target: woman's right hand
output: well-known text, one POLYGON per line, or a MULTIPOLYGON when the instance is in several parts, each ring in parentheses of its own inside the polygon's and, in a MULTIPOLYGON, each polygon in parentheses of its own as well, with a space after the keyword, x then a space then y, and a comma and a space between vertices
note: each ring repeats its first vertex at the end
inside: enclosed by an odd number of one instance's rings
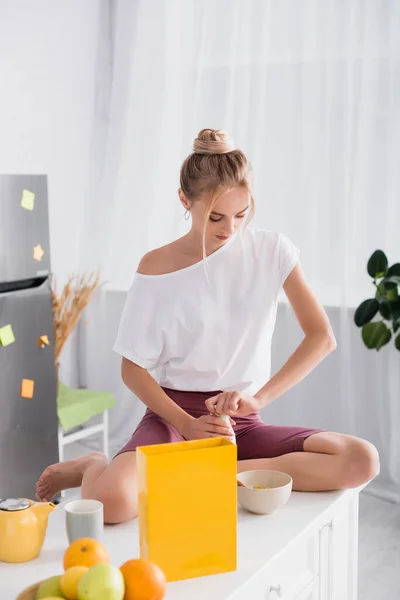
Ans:
MULTIPOLYGON (((192 417, 186 421, 183 431, 181 432, 184 437, 189 440, 210 438, 211 437, 219 437, 223 436, 228 438, 232 436, 232 426, 221 419, 212 415, 202 415, 201 417, 195 418, 192 417)), ((233 420, 231 420, 231 424, 235 424, 233 420)))

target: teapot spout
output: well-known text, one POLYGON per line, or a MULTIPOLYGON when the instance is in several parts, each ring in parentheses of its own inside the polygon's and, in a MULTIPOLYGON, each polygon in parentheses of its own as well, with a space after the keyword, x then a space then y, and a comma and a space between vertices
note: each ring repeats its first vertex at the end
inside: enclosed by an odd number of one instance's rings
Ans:
POLYGON ((56 509, 56 504, 49 502, 36 502, 32 503, 31 507, 39 523, 42 527, 44 531, 46 530, 49 513, 56 509))

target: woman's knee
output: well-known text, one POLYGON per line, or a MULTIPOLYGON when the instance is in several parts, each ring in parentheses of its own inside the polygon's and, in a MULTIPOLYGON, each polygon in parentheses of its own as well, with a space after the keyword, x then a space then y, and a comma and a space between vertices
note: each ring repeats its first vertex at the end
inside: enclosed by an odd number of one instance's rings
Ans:
POLYGON ((137 495, 131 493, 131 490, 127 489, 122 486, 118 486, 112 490, 105 490, 101 495, 104 508, 104 522, 108 524, 114 524, 129 521, 136 517, 138 513, 138 508, 137 495))
POLYGON ((339 456, 342 466, 341 470, 342 488, 353 488, 368 482, 375 478, 379 473, 380 467, 379 454, 375 446, 366 440, 349 436, 344 442, 339 456))
POLYGON ((115 524, 131 520, 137 516, 138 512, 137 476, 136 471, 136 452, 126 452, 116 457, 107 468, 85 493, 87 498, 99 500, 103 504, 104 516, 104 522, 108 524, 115 524))

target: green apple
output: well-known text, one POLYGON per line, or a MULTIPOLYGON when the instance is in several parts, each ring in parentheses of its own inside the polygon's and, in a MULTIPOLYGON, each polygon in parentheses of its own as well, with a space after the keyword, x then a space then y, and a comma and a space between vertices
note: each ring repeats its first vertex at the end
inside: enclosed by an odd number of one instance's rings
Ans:
POLYGON ((36 600, 40 600, 51 597, 62 597, 62 594, 60 584, 61 577, 59 574, 58 576, 54 576, 47 579, 42 582, 39 587, 36 596, 36 600))
POLYGON ((123 577, 121 571, 116 567, 109 564, 96 564, 90 568, 80 581, 78 588, 78 600, 123 600, 125 591, 125 586, 123 577))

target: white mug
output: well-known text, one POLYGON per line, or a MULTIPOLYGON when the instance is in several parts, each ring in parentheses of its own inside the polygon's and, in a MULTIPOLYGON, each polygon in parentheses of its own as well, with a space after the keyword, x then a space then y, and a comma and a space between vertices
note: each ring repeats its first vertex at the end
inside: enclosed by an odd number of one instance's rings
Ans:
POLYGON ((66 521, 66 527, 68 539, 70 544, 77 539, 85 537, 91 538, 101 542, 103 538, 104 520, 104 516, 103 505, 100 501, 87 499, 82 499, 69 502, 65 505, 66 521))

